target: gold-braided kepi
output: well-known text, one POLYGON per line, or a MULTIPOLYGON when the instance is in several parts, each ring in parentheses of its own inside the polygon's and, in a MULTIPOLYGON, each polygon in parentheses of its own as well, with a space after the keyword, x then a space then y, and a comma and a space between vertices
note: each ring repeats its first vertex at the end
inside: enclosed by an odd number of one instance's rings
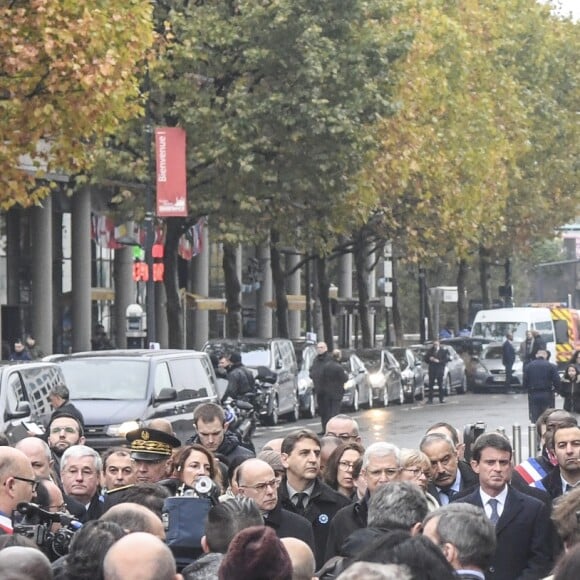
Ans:
POLYGON ((131 452, 131 457, 136 460, 151 461, 156 461, 162 459, 168 459, 172 454, 174 448, 180 447, 181 443, 177 438, 172 435, 165 432, 149 428, 140 428, 127 433, 126 438, 130 444, 131 452))

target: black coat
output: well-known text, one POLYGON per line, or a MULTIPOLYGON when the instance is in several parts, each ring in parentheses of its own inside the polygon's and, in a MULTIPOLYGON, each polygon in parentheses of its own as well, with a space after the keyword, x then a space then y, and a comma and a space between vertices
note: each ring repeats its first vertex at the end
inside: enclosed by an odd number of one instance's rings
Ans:
POLYGON ((293 537, 302 540, 311 548, 314 554, 315 548, 315 544, 312 526, 307 519, 297 514, 282 508, 280 500, 274 509, 270 511, 265 519, 265 524, 273 529, 279 538, 293 537))
POLYGON ((331 523, 325 553, 326 560, 339 555, 343 556, 342 548, 346 539, 357 530, 367 527, 368 507, 368 503, 370 495, 367 491, 363 499, 341 508, 331 523))
MULTIPOLYGON (((230 462, 235 458, 240 457, 244 459, 254 458, 256 454, 241 445, 239 440, 236 435, 228 431, 226 431, 224 435, 224 439, 214 454, 220 456, 229 467, 230 462)), ((202 443, 197 435, 190 438, 186 443, 186 445, 194 443, 198 445, 202 443)))
POLYGON ((342 400, 344 393, 344 385, 348 379, 348 375, 342 365, 332 358, 328 352, 321 355, 318 355, 314 361, 310 370, 310 376, 313 382, 316 394, 324 396, 331 399, 342 400))
POLYGON ((507 339, 502 343, 502 363, 504 367, 509 368, 513 367, 515 362, 516 356, 515 350, 511 341, 507 339))
POLYGON ((529 393, 538 392, 550 392, 554 389, 559 390, 560 386, 560 379, 557 366, 542 358, 537 358, 525 366, 523 377, 523 386, 529 393))
POLYGON ((558 466, 549 473, 537 484, 540 489, 544 489, 547 493, 553 500, 563 495, 562 488, 562 483, 560 469, 558 466))
MULTIPOLYGON (((552 528, 549 511, 545 504, 539 500, 522 493, 510 487, 508 493, 503 512, 496 526, 497 547, 491 564, 486 573, 486 580, 537 580, 544 577, 550 572, 552 565, 552 528)), ((478 486, 472 493, 458 501, 471 504, 483 508, 478 486)))
MULTIPOLYGON (((314 536, 316 565, 318 569, 325 563, 325 553, 331 522, 339 510, 350 503, 349 499, 331 488, 320 480, 316 480, 310 499, 305 511, 304 516, 312 526, 314 536)), ((279 496, 282 507, 287 510, 296 513, 296 508, 289 498, 286 479, 284 479, 279 488, 279 496)))
POLYGON ((449 352, 445 348, 440 346, 437 350, 433 345, 427 352, 424 358, 425 361, 428 365, 430 375, 435 375, 443 374, 446 365, 449 360, 449 352))

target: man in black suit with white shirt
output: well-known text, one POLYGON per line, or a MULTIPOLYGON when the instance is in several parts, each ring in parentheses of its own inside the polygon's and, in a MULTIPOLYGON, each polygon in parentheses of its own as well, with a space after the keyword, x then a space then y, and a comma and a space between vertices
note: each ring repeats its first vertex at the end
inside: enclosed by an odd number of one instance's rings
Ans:
POLYGON ((551 523, 548 508, 542 501, 518 491, 509 485, 512 469, 512 449, 508 439, 497 433, 485 433, 477 439, 472 450, 472 468, 478 474, 480 485, 472 492, 457 501, 482 507, 490 521, 495 525, 497 545, 493 560, 486 573, 486 580, 537 580, 547 575, 552 565, 551 523))

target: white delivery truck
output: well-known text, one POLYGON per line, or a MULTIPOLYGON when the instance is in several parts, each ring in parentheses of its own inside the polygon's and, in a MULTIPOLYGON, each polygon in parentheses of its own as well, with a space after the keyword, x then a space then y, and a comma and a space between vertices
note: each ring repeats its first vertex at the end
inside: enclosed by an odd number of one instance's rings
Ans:
POLYGON ((550 360, 556 363, 556 346, 553 320, 549 308, 535 307, 515 307, 498 309, 480 310, 476 315, 472 326, 471 337, 491 339, 495 341, 502 342, 508 332, 512 334, 514 346, 517 352, 520 345, 525 340, 527 330, 538 330, 546 343, 547 349, 550 353, 550 360))

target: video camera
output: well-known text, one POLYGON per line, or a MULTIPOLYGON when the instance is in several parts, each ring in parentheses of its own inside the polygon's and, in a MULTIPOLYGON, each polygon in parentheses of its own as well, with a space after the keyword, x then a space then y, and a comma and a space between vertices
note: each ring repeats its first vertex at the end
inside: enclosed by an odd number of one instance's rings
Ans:
POLYGON ((76 531, 82 527, 82 523, 66 512, 50 512, 36 504, 28 502, 18 503, 16 512, 23 516, 21 520, 13 524, 13 533, 22 535, 34 541, 50 559, 54 560, 68 553, 71 541, 76 531), (56 523, 61 524, 60 528, 54 532, 50 529, 56 523))

